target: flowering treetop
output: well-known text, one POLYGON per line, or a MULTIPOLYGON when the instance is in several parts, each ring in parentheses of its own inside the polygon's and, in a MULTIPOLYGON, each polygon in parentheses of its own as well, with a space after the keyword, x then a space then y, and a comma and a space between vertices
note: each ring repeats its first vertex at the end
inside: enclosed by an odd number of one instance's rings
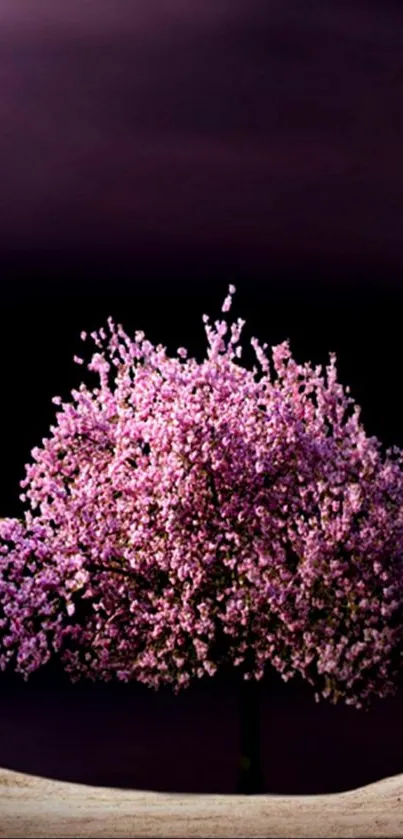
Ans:
MULTIPOLYGON (((132 339, 108 318, 109 338, 103 328, 91 335, 97 349, 86 368, 99 376, 99 386, 91 390, 82 383, 68 404, 53 398, 59 409, 50 436, 32 451, 33 463, 27 465, 21 500, 30 504, 22 520, 6 519, 0 523, 0 667, 10 664, 26 676, 58 651, 71 677, 136 679, 154 687, 170 682, 176 691, 205 674, 213 675, 224 660, 240 667, 246 678, 261 678, 268 662, 287 679, 299 673, 315 687, 317 696, 361 706, 392 691, 402 663, 403 456, 395 446, 383 454, 378 440, 365 434, 357 405, 337 381, 335 355, 325 369, 295 363, 287 341, 273 348, 271 361, 255 337, 251 341, 260 368, 242 368, 240 338, 244 322, 216 321, 212 328, 206 315, 207 358, 200 364, 181 347, 172 359, 161 344, 155 347, 138 331, 132 339)), ((232 285, 221 309, 228 313, 234 289, 232 285)))

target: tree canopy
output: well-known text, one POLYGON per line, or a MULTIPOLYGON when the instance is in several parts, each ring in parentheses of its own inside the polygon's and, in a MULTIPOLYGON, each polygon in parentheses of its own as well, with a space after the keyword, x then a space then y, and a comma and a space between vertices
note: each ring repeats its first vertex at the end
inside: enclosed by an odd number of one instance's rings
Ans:
MULTIPOLYGON (((27 466, 20 499, 28 508, 22 518, 0 521, 0 667, 12 666, 25 677, 58 653, 71 678, 134 679, 156 688, 170 683, 176 692, 207 673, 212 676, 224 661, 242 669, 245 678, 261 678, 269 663, 287 679, 299 674, 315 688, 315 696, 366 708, 373 698, 393 692, 401 667, 403 628, 403 455, 396 446, 383 453, 380 441, 366 435, 354 400, 338 381, 334 354, 325 369, 295 362, 287 341, 272 348, 271 358, 255 338, 250 339, 258 362, 252 371, 241 365, 243 321, 216 320, 213 328, 203 315, 208 343, 207 356, 200 364, 182 348, 171 358, 163 345, 153 346, 140 331, 132 338, 109 318, 107 328, 91 334, 96 349, 86 367, 100 378, 97 387, 80 386, 67 404, 55 396, 56 421, 27 466)), ((221 311, 228 313, 235 288, 231 285, 221 311)))

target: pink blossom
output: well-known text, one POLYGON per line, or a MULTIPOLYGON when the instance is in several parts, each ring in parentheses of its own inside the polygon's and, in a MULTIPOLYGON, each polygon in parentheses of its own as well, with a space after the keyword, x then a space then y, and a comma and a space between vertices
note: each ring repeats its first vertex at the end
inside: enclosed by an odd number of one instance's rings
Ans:
MULTIPOLYGON (((0 667, 12 666, 26 677, 57 653, 71 677, 136 679, 154 688, 171 683, 177 691, 228 662, 241 668, 245 678, 261 678, 266 666, 274 666, 286 681, 299 673, 314 687, 317 696, 362 707, 393 690, 402 667, 403 457, 397 446, 383 454, 378 439, 366 435, 353 399, 337 380, 334 354, 325 370, 294 361, 287 341, 272 349, 270 363, 266 345, 251 339, 258 365, 252 372, 238 364, 243 320, 231 325, 204 317, 208 356, 199 364, 181 347, 174 359, 136 332, 133 340, 109 318, 108 329, 90 334, 97 350, 85 367, 99 376, 98 388, 81 384, 67 404, 57 397, 52 401, 59 407, 48 437, 33 450, 21 486, 24 517, 0 521, 0 667)), ((235 289, 232 285, 221 311, 228 312, 235 289)))

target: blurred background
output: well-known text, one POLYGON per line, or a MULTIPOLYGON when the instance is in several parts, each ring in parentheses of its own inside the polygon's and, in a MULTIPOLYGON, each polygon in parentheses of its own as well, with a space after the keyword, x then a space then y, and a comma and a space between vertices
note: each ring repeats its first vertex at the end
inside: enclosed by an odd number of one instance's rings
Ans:
MULTIPOLYGON (((329 350, 337 352, 339 378, 361 406, 365 427, 385 443, 403 445, 401 397, 403 272, 403 120, 403 9, 397 0, 335 0, 298 3, 287 0, 127 0, 57 3, 50 0, 0 0, 0 356, 2 389, 0 420, 0 516, 21 515, 20 483, 33 446, 40 445, 54 419, 53 394, 67 399, 72 388, 92 378, 71 359, 81 351, 80 331, 100 328, 110 315, 130 333, 141 328, 152 342, 165 344, 172 353, 182 344, 201 361, 207 349, 201 314, 217 318, 230 282, 237 287, 231 314, 245 319, 244 344, 254 335, 271 346, 289 337, 296 361, 327 364, 329 350)), ((46 707, 45 699, 21 699, 24 709, 18 717, 9 681, 1 694, 4 748, 15 754, 15 734, 25 714, 27 730, 21 745, 34 736, 33 763, 44 745, 38 733, 51 717, 35 718, 34 710, 46 707)), ((323 717, 309 697, 311 734, 301 749, 300 784, 319 785, 326 759, 323 754, 311 779, 305 775, 305 755, 332 730, 331 709, 323 717)), ((361 740, 357 751, 368 770, 367 729, 359 729, 354 710, 345 709, 338 749, 353 764, 346 744, 354 731, 361 740)), ((290 731, 302 709, 293 685, 280 685, 283 731, 290 731)), ((377 721, 392 768, 396 753, 390 727, 393 714, 384 707, 377 721)), ((267 761, 276 731, 267 736, 267 761)), ((379 757, 380 777, 386 768, 379 757)))

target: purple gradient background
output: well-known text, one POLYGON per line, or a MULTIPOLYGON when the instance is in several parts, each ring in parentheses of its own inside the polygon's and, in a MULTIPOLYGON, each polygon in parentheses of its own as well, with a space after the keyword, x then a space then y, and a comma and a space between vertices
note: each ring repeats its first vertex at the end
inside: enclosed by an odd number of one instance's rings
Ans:
POLYGON ((391 2, 258 0, 158 0, 131 3, 126 0, 58 3, 50 0, 0 0, 0 253, 52 251, 67 255, 73 251, 124 252, 139 258, 173 259, 182 248, 192 261, 201 256, 261 268, 307 260, 337 266, 379 262, 386 274, 402 267, 403 184, 403 62, 402 4, 391 2))
MULTIPOLYGON (((246 319, 246 345, 252 334, 272 345, 289 337, 297 361, 327 362, 328 351, 337 351, 340 381, 350 386, 368 432, 391 444, 403 445, 401 399, 403 279, 403 9, 401 0, 123 0, 0 0, 0 348, 2 409, 0 413, 0 516, 21 515, 20 484, 31 449, 47 436, 54 419, 53 394, 67 399, 83 373, 71 361, 81 350, 80 331, 98 329, 110 315, 130 333, 139 328, 171 352, 183 344, 199 359, 206 353, 201 313, 217 317, 230 281, 238 286, 232 314, 246 319)), ((83 782, 166 789, 233 792, 236 784, 239 728, 238 688, 229 678, 195 685, 183 698, 152 694, 139 686, 69 686, 49 671, 26 685, 7 675, 0 675, 0 766, 83 782)), ((309 689, 293 682, 286 685, 269 673, 262 693, 262 761, 268 791, 308 793, 346 789, 402 771, 402 693, 365 716, 348 707, 316 706, 309 689)))

